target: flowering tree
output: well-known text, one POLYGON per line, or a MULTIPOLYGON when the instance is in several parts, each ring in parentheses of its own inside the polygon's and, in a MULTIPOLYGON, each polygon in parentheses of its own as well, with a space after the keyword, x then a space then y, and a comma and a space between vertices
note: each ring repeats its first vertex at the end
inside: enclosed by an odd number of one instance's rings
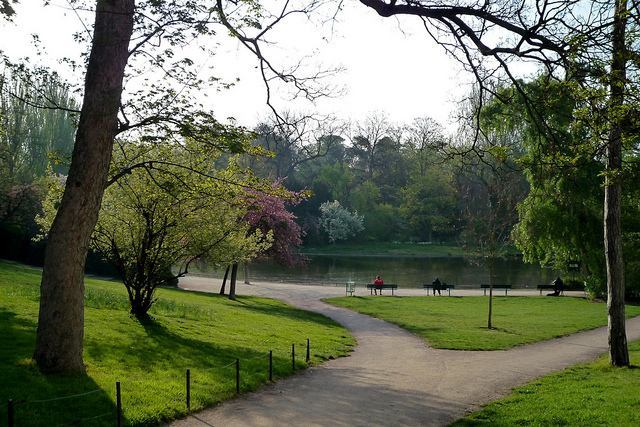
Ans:
MULTIPOLYGON (((131 168, 109 187, 105 193, 97 225, 92 236, 91 245, 116 268, 127 290, 132 314, 145 319, 154 302, 157 287, 169 284, 187 273, 192 262, 202 259, 217 265, 245 262, 263 251, 271 245, 270 233, 254 229, 241 220, 246 212, 244 204, 247 184, 258 185, 232 164, 224 169, 214 169, 211 160, 220 155, 219 151, 206 145, 188 141, 181 144, 161 144, 127 143, 121 145, 122 149, 115 152, 112 169, 115 175, 133 160, 147 167, 131 168)), ((44 231, 48 230, 62 193, 63 185, 58 181, 52 188, 45 202, 45 214, 38 219, 44 231)))
POLYGON ((329 202, 327 201, 320 206, 321 217, 320 218, 320 226, 327 234, 330 242, 334 243, 339 240, 344 240, 364 230, 363 222, 364 218, 356 212, 352 212, 341 206, 338 201, 329 202))
MULTIPOLYGON (((272 258, 282 265, 291 266, 304 260, 295 250, 302 244, 302 230, 296 222, 296 216, 287 210, 284 197, 262 193, 256 193, 250 202, 249 209, 244 218, 252 230, 260 230, 263 234, 272 233, 273 242, 270 248, 262 253, 272 258)), ((300 193, 290 193, 291 203, 296 205, 305 196, 300 193)))

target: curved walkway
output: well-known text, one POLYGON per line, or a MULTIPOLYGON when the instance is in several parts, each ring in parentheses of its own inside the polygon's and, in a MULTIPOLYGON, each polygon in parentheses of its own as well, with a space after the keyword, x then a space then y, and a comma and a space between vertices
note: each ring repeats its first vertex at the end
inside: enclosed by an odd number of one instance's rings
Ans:
MULTIPOLYGON (((532 379, 577 363, 593 359, 607 350, 606 327, 565 337, 503 351, 456 351, 431 349, 422 340, 400 328, 380 320, 320 302, 320 298, 342 295, 344 290, 338 288, 261 283, 254 285, 240 285, 237 293, 266 296, 283 300, 298 307, 322 313, 347 327, 358 340, 358 345, 350 356, 330 361, 252 393, 205 410, 171 424, 177 426, 281 426, 285 425, 308 426, 440 426, 448 424, 481 405, 508 394, 511 388, 526 383, 532 379)), ((181 281, 182 288, 211 292, 218 289, 220 281, 191 277, 181 281)), ((627 321, 628 340, 640 339, 640 317, 627 321)), ((403 294, 423 294, 418 291, 403 290, 403 294)))

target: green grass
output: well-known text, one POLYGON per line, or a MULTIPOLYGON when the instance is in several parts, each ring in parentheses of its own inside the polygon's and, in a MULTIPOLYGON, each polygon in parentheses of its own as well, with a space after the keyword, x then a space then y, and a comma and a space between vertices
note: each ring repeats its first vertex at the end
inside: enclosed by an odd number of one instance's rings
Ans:
MULTIPOLYGON (((343 297, 326 299, 327 302, 344 307, 391 322, 423 338, 432 346, 436 348, 462 350, 498 350, 566 335, 579 331, 606 325, 606 307, 603 303, 591 302, 584 299, 567 297, 559 298, 537 297, 494 297, 493 329, 487 329, 488 297, 343 297)), ((640 306, 627 306, 627 314, 631 316, 640 314, 640 306)))
POLYGON ((512 394, 506 398, 489 404, 480 411, 472 414, 454 423, 455 427, 468 426, 615 426, 640 426, 640 368, 640 341, 630 344, 630 352, 631 362, 636 366, 631 368, 614 368, 609 365, 607 357, 603 357, 596 362, 574 366, 559 373, 544 377, 524 386, 514 389, 512 394))
POLYGON ((235 358, 241 361, 241 388, 243 392, 256 389, 268 380, 268 351, 274 351, 274 375, 277 379, 291 374, 291 344, 296 343, 298 369, 306 366, 304 361, 306 338, 311 340, 311 364, 347 354, 356 342, 349 332, 324 316, 299 310, 278 301, 254 297, 240 297, 234 302, 222 297, 168 289, 158 290, 159 300, 150 313, 154 321, 141 323, 129 315, 126 293, 121 283, 92 279, 86 279, 85 336, 84 357, 88 374, 80 376, 41 375, 32 362, 38 307, 40 270, 0 260, 0 426, 7 417, 6 400, 28 401, 16 406, 16 426, 50 426, 71 423, 75 420, 104 415, 100 418, 82 421, 79 425, 113 425, 115 421, 115 381, 121 381, 124 415, 128 425, 153 425, 185 415, 185 369, 191 369, 191 408, 197 410, 232 397, 235 392, 235 358), (92 391, 99 390, 87 396, 51 402, 34 401, 92 391))

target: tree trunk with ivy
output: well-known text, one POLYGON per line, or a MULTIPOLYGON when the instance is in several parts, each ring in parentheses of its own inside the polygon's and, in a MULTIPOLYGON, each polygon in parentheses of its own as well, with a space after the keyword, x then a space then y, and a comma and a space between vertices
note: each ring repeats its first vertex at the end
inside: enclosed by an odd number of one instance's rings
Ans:
POLYGON ((42 372, 83 372, 84 282, 84 268, 90 238, 96 223, 107 179, 113 144, 118 127, 117 117, 121 97, 124 72, 128 59, 128 47, 133 31, 134 0, 98 0, 96 6, 95 27, 85 80, 85 90, 72 158, 63 198, 48 236, 40 293, 40 306, 34 358, 42 372))

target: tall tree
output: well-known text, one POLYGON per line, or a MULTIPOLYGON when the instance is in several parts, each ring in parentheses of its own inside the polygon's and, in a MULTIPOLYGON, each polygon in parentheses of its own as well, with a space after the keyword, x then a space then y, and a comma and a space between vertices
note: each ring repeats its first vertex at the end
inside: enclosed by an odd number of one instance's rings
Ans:
POLYGON ((622 188, 621 182, 622 168, 622 145, 628 118, 624 108, 625 102, 628 56, 626 34, 629 17, 626 0, 616 0, 613 13, 611 48, 611 61, 609 91, 609 104, 606 109, 609 126, 606 146, 607 158, 604 203, 604 231, 608 294, 607 298, 610 360, 614 366, 629 366, 629 361, 625 323, 625 294, 624 267, 622 251, 621 212, 622 188))
MULTIPOLYGON (((515 166, 513 151, 514 147, 500 141, 498 135, 487 135, 494 140, 482 142, 492 147, 481 160, 472 154, 468 154, 468 159, 462 158, 459 164, 465 166, 458 176, 461 196, 464 200, 462 215, 466 226, 462 235, 467 242, 474 244, 473 249, 479 252, 485 260, 489 275, 489 292, 487 326, 490 329, 494 327, 493 318, 493 288, 495 284, 495 270, 497 261, 504 256, 510 243, 511 231, 517 220, 516 206, 524 199, 528 189, 522 173, 515 166)), ((465 144, 472 145, 479 142, 471 140, 465 144)))
MULTIPOLYGON (((296 222, 296 216, 287 210, 284 197, 260 192, 255 192, 249 196, 247 203, 248 210, 244 217, 251 230, 258 230, 265 235, 271 234, 273 240, 271 246, 265 249, 262 254, 285 266, 293 266, 304 260, 296 251, 302 243, 302 230, 296 222)), ((305 198, 305 194, 290 193, 286 195, 290 203, 295 205, 305 198)))
POLYGON ((253 157, 249 159, 253 162, 252 168, 264 175, 274 179, 289 179, 302 166, 308 163, 325 157, 340 140, 329 136, 341 130, 342 124, 331 116, 318 116, 283 112, 264 121, 255 129, 257 137, 254 143, 270 152, 272 156, 259 158, 253 157))
POLYGON ((351 155, 354 160, 354 167, 361 172, 361 181, 372 180, 378 167, 386 162, 380 152, 385 141, 390 135, 392 128, 386 115, 380 112, 370 115, 362 122, 357 124, 354 135, 352 139, 351 155))
POLYGON ((109 169, 113 144, 118 128, 117 116, 120 105, 124 72, 129 56, 128 46, 133 32, 135 0, 97 0, 93 39, 86 72, 84 96, 67 183, 59 208, 48 237, 42 278, 39 317, 34 358, 43 372, 84 372, 84 367, 82 355, 84 330, 84 266, 91 234, 96 223, 109 169))
MULTIPOLYGON (((195 43, 209 52, 203 39, 215 33, 215 26, 220 24, 233 29, 232 34, 259 51, 264 36, 277 24, 291 14, 310 12, 307 8, 292 10, 285 6, 277 15, 262 14, 260 2, 251 2, 230 5, 235 15, 228 17, 222 0, 195 3, 189 0, 158 1, 154 0, 96 0, 93 35, 79 34, 91 46, 84 82, 84 95, 67 182, 60 206, 48 237, 41 288, 40 311, 34 358, 43 372, 82 372, 84 368, 82 360, 84 265, 91 233, 95 225, 105 187, 115 136, 120 132, 152 126, 145 138, 152 141, 168 135, 206 140, 214 123, 210 114, 201 113, 190 95, 205 84, 193 60, 186 56, 189 49, 178 49, 195 43), (123 82, 159 70, 162 78, 138 80, 135 91, 122 98, 123 82), (253 29, 258 34, 250 39, 230 23, 232 19, 241 28, 253 29), (128 61, 132 72, 126 72, 128 61)), ((305 90, 313 79, 302 81, 295 76, 281 71, 261 56, 260 65, 265 81, 272 81, 264 73, 272 73, 274 78, 295 84, 296 89, 319 96, 322 91, 305 90)))
MULTIPOLYGON (((146 318, 155 300, 156 287, 170 285, 186 274, 194 261, 201 260, 217 265, 224 265, 231 261, 247 261, 271 245, 270 236, 258 229, 250 230, 250 226, 241 220, 247 211, 244 201, 247 195, 245 188, 256 185, 250 172, 241 170, 232 162, 224 169, 213 168, 213 159, 222 155, 217 149, 188 142, 183 144, 167 143, 163 144, 123 143, 115 150, 112 171, 117 173, 134 157, 138 163, 148 163, 149 167, 132 169, 106 189, 97 225, 92 235, 91 246, 115 267, 127 290, 132 314, 139 318, 146 318)), ((52 188, 45 204, 47 213, 40 220, 44 234, 48 230, 61 192, 60 180, 54 178, 52 188)))
POLYGON ((436 121, 428 116, 415 119, 407 129, 407 136, 404 141, 403 148, 408 154, 411 167, 415 169, 413 175, 424 176, 432 164, 443 162, 439 153, 445 146, 446 140, 442 126, 436 121))
MULTIPOLYGON (((511 2, 507 0, 479 3, 455 2, 417 2, 409 0, 359 0, 362 4, 373 9, 381 16, 414 16, 422 20, 430 36, 463 62, 475 76, 481 91, 491 90, 490 81, 497 68, 520 90, 521 86, 509 65, 509 60, 515 58, 537 61, 549 71, 560 69, 560 73, 594 90, 584 97, 601 128, 594 130, 594 137, 605 145, 607 156, 607 169, 605 177, 604 220, 605 255, 607 267, 609 350, 611 364, 615 366, 627 366, 629 362, 624 323, 624 280, 620 222, 622 145, 631 117, 625 95, 636 90, 636 82, 626 78, 629 64, 637 71, 636 60, 639 48, 636 33, 638 22, 635 15, 631 18, 626 0, 587 2, 568 2, 557 0, 511 2), (490 58, 489 69, 480 57, 490 58), (633 26, 633 31, 627 31, 629 25, 633 26), (599 97, 592 96, 599 91, 599 97)), ((538 106, 526 101, 527 111, 534 116, 539 115, 538 106)))

